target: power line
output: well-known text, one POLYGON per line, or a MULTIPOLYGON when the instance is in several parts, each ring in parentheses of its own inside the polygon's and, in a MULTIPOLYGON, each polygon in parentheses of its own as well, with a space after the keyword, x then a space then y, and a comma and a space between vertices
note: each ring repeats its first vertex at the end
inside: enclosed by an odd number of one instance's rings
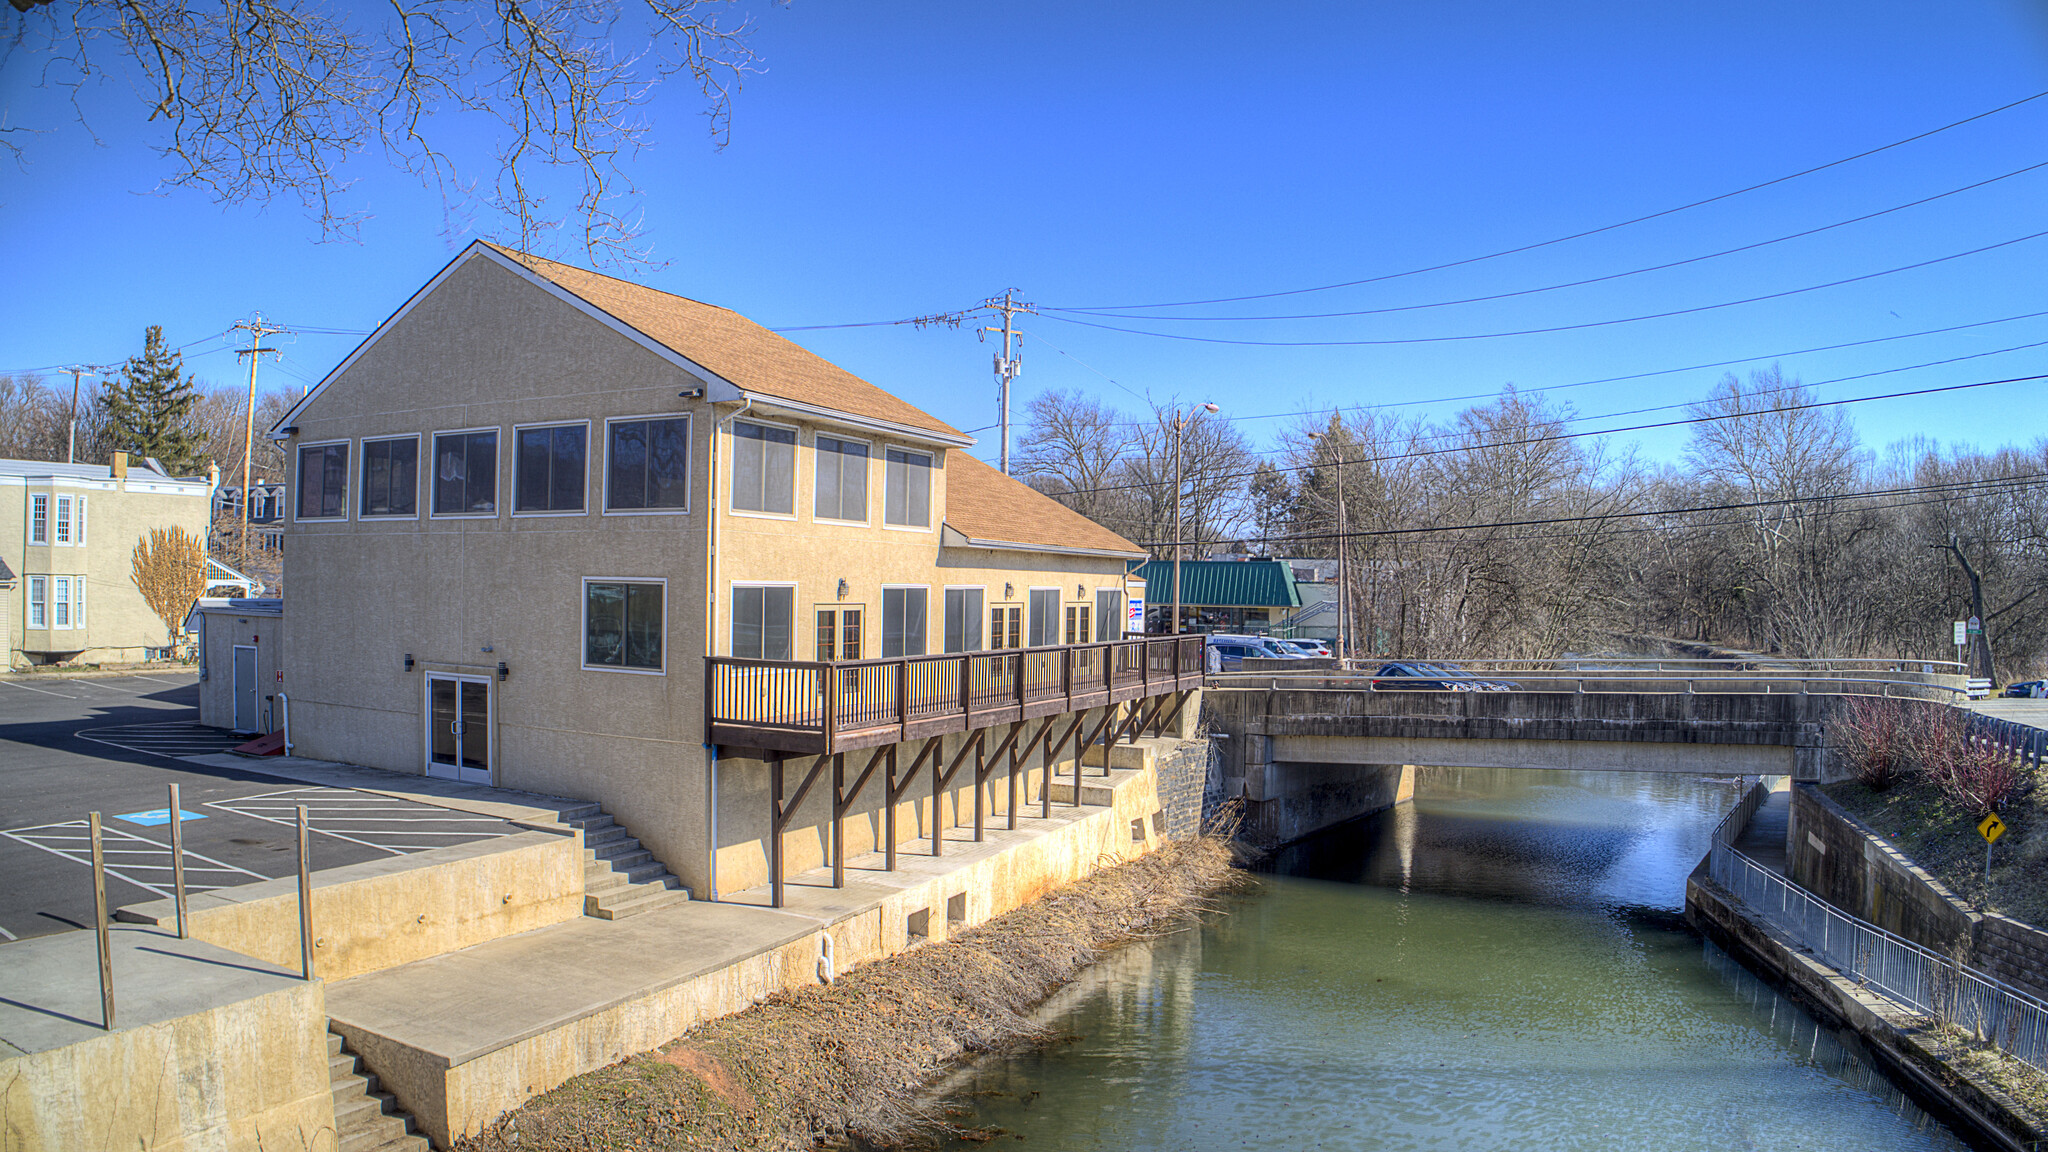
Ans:
POLYGON ((1255 316, 1219 316, 1157 315, 1099 310, 1046 307, 1049 312, 1156 321, 1205 322, 1272 321, 1341 318, 1398 313, 1517 298, 1607 282, 1683 266, 1750 251, 1856 224, 1979 188, 2047 167, 2048 160, 1956 189, 1842 221, 1728 249, 1636 269, 1545 286, 1449 300, 1366 309, 1304 314, 1255 316))
POLYGON ((1043 313, 1047 319, 1104 330, 1190 342, 1267 347, 1328 347, 1405 345, 1493 339, 1591 329, 1687 315, 1794 296, 1898 274, 1988 252, 2048 236, 2047 230, 1980 247, 1889 269, 1810 286, 1717 303, 1636 316, 1521 330, 1422 337, 1351 340, 1313 340, 1279 341, 1210 337, 1127 328, 1079 319, 1070 314, 1043 313))
MULTIPOLYGON (((1511 440, 1398 453, 1344 460, 1345 464, 1367 464, 1566 440, 1769 415, 1892 399, 1959 391, 1999 385, 2048 379, 2047 374, 1941 386, 1861 397, 1856 397, 1740 412, 1722 413, 1612 428, 1561 433, 1511 440)), ((1147 489, 1157 485, 1140 483, 1081 489, 1069 489, 1048 494, 1054 497, 1147 489)), ((1274 466, 1272 472, 1289 473, 1315 470, 1321 464, 1274 466)), ((1208 482, 1251 478, 1256 472, 1241 472, 1209 477, 1208 482)))
POLYGON ((1483 255, 1392 273, 1315 287, 1235 296, 1159 303, 1087 306, 1081 310, 1150 309, 1238 302, 1320 292, 1392 280, 1469 265, 1531 251, 1597 235, 1698 208, 1814 174, 1878 154, 2005 112, 2048 96, 2047 90, 1897 141, 1773 179, 1653 213, 1543 241, 1518 246, 1483 255))
MULTIPOLYGON (((2048 473, 2029 473, 1990 481, 1966 481, 1940 485, 1919 485, 1888 489, 1799 497, 1791 497, 1645 510, 1608 512, 1424 527, 1389 528, 1326 533, 1291 534, 1284 537, 1243 538, 1243 543, 1256 539, 1285 542, 1372 538, 1495 528, 1527 527, 1709 512, 1732 511, 1898 495, 1916 495, 1978 486, 1994 492, 2009 488, 2030 486, 2032 482, 2048 477, 2048 473)), ((1171 542, 1154 542, 1143 547, 1171 547, 1171 542)))

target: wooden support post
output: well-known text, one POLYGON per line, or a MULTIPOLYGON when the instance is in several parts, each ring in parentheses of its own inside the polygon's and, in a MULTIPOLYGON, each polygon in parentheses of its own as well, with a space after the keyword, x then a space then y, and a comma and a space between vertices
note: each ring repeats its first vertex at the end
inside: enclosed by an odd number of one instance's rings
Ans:
POLYGON ((315 976, 315 944, 310 877, 308 811, 306 805, 296 805, 298 868, 299 915, 302 952, 302 978, 310 982, 315 976))
POLYGON ((896 831, 896 808, 898 793, 896 782, 897 774, 896 745, 892 744, 887 747, 884 816, 885 856, 885 870, 893 872, 896 867, 897 840, 896 831))
POLYGON ((895 808, 915 782, 925 761, 940 748, 942 737, 934 737, 928 739, 913 762, 903 774, 899 783, 897 777, 897 764, 893 745, 889 759, 889 779, 887 790, 888 800, 886 866, 889 871, 895 870, 896 862, 895 808))
MULTIPOLYGON (((1025 721, 1019 720, 1011 724, 1009 731, 995 749, 984 752, 980 746, 983 738, 977 733, 977 744, 975 782, 976 791, 975 810, 975 840, 982 843, 984 837, 984 797, 990 776, 1007 755, 1013 765, 1011 791, 1014 802, 1014 766, 1019 736, 1026 725, 1025 721)), ((1014 827, 1014 813, 1011 818, 1011 826, 1014 827)))
MULTIPOLYGON (((1095 746, 1114 719, 1115 710, 1113 706, 1105 709, 1103 719, 1083 744, 1077 748, 1075 787, 1075 806, 1081 806, 1081 783, 1086 749, 1095 746)), ((1105 757, 1104 774, 1106 778, 1110 775, 1108 749, 1105 745, 1105 757)))
POLYGON ((105 866, 102 841, 102 813, 95 811, 89 813, 89 829, 95 913, 94 924, 97 946, 99 977, 102 1005, 103 1030, 112 1031, 115 1026, 115 1003, 108 918, 108 905, 105 881, 105 866))
POLYGON ((771 907, 783 908, 783 857, 781 812, 784 789, 784 770, 783 757, 779 752, 771 756, 771 822, 769 852, 769 864, 771 875, 771 907))
POLYGON ((1044 775, 1041 802, 1041 818, 1050 818, 1051 796, 1051 788, 1054 782, 1057 756, 1067 743, 1076 733, 1085 719, 1085 713, 1076 713, 1073 721, 1058 740, 1047 746, 1044 759, 1044 775))
POLYGON ((844 818, 844 754, 840 753, 833 756, 834 805, 831 826, 831 846, 834 889, 841 889, 845 887, 844 818))
POLYGON ((178 938, 183 939, 190 938, 187 919, 188 909, 183 862, 180 785, 172 782, 168 785, 169 799, 169 819, 174 893, 178 938))
POLYGON ((945 827, 941 824, 942 802, 944 791, 964 763, 970 750, 980 752, 986 729, 974 732, 963 745, 948 768, 941 774, 939 763, 943 756, 934 757, 932 761, 933 845, 931 856, 937 857, 941 856, 945 827))
POLYGON ((973 838, 976 843, 984 842, 985 803, 984 803, 986 768, 989 758, 985 757, 981 745, 981 740, 976 739, 973 838))

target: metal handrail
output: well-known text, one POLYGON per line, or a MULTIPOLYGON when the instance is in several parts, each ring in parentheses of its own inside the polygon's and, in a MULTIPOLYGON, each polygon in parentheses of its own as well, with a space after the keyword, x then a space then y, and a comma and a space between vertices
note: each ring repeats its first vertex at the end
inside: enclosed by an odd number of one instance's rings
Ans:
POLYGON ((1709 874, 1714 882, 1802 944, 1830 967, 1920 1014, 1955 1025, 2041 1071, 2048 1072, 2048 1002, 1837 909, 1745 855, 1717 835, 1709 850, 1709 874))
POLYGON ((1401 679, 1431 679, 1380 677, 1361 672, 1310 669, 1299 672, 1272 670, 1209 674, 1209 682, 1223 686, 1239 681, 1267 686, 1287 681, 1310 681, 1351 690, 1400 695, 1503 692, 1510 693, 1672 695, 1742 695, 1795 694, 1773 690, 1776 685, 1797 685, 1796 694, 1846 695, 1893 697, 1893 688, 1948 692, 1952 697, 1966 695, 1966 688, 1926 681, 1853 676, 1813 676, 1751 672, 1720 675, 1648 674, 1633 672, 1554 674, 1516 674, 1512 684, 1480 676, 1447 676, 1440 679, 1453 685, 1444 689, 1401 686, 1401 679), (1639 687, 1617 688, 1605 686, 1612 682, 1684 684, 1684 688, 1658 689, 1639 687), (1764 684, 1763 690, 1736 691, 1716 685, 1764 684), (1848 685, 1880 688, 1875 692, 1842 691, 1829 685, 1848 685), (1561 687, 1532 688, 1531 683, 1561 687))
POLYGON ((1771 657, 1603 657, 1499 658, 1430 656, 1351 658, 1347 663, 1362 668, 1394 663, 1521 668, 1597 673, 1645 670, 1664 671, 1709 666, 1747 672, 1791 674, 1804 670, 1835 671, 1890 671, 1962 676, 1968 666, 1952 660, 1869 657, 1789 658, 1771 657))

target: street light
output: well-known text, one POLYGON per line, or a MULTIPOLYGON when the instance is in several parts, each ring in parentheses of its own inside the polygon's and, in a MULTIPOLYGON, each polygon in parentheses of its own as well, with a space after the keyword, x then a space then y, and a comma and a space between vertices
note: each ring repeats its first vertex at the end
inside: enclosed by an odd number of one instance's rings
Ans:
POLYGON ((1173 555, 1172 635, 1179 636, 1182 631, 1181 555, 1183 548, 1183 502, 1182 498, 1184 443, 1184 430, 1189 421, 1205 413, 1215 413, 1219 411, 1218 405, 1206 402, 1192 407, 1185 412, 1177 412, 1174 420, 1175 444, 1175 525, 1173 555))
MULTIPOLYGON (((1346 523, 1342 475, 1343 455, 1341 444, 1331 442, 1335 460, 1337 517, 1338 601, 1339 619, 1338 623, 1337 654, 1341 667, 1349 656, 1347 640, 1349 634, 1350 592, 1348 577, 1346 523)), ((1323 442, 1328 438, 1326 433, 1308 432, 1308 437, 1313 441, 1323 442)))

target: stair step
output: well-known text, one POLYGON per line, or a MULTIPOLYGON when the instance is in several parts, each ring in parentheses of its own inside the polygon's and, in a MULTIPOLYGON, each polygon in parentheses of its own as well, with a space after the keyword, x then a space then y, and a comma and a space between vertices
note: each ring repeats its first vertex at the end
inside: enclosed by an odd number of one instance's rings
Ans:
POLYGON ((664 878, 671 878, 667 868, 661 862, 652 859, 650 854, 648 861, 615 871, 623 873, 631 883, 637 884, 660 880, 664 878))
POLYGON ((327 1037, 329 1055, 334 1056, 342 1053, 343 1039, 341 1035, 330 1032, 327 1037))
POLYGON ((609 844, 597 850, 595 859, 614 868, 630 867, 645 861, 632 858, 637 856, 651 859, 652 855, 635 839, 629 839, 609 844))
POLYGON ((585 892, 587 899, 631 886, 630 881, 622 874, 607 870, 597 877, 586 876, 585 892))
POLYGON ((339 1037, 332 1037, 330 1044, 330 1057, 329 1062, 331 1079, 354 1073, 356 1069, 357 1057, 351 1054, 340 1053, 339 1037))
POLYGON ((409 1134, 407 1123, 398 1116, 382 1115, 349 1131, 339 1133, 339 1152, 374 1152, 387 1146, 409 1134))
POLYGON ((616 825, 599 829, 584 829, 584 845, 586 849, 602 847, 628 838, 627 830, 616 825))
POLYGON ((622 919, 687 901, 689 895, 681 890, 654 887, 643 893, 637 893, 629 898, 616 902, 605 901, 593 912, 585 913, 602 919, 615 920, 622 919))
POLYGON ((337 1129, 344 1132, 371 1125, 383 1118, 400 1119, 387 1111, 387 1105, 394 1099, 387 1093, 363 1094, 359 1093, 345 1100, 336 1100, 335 1107, 337 1129))
POLYGON ((601 805, 592 802, 558 810, 557 819, 564 823, 574 824, 578 822, 595 818, 603 815, 601 805))
POLYGON ((331 1094, 338 1107, 348 1097, 364 1095, 376 1091, 375 1074, 351 1073, 333 1077, 331 1081, 331 1094))

